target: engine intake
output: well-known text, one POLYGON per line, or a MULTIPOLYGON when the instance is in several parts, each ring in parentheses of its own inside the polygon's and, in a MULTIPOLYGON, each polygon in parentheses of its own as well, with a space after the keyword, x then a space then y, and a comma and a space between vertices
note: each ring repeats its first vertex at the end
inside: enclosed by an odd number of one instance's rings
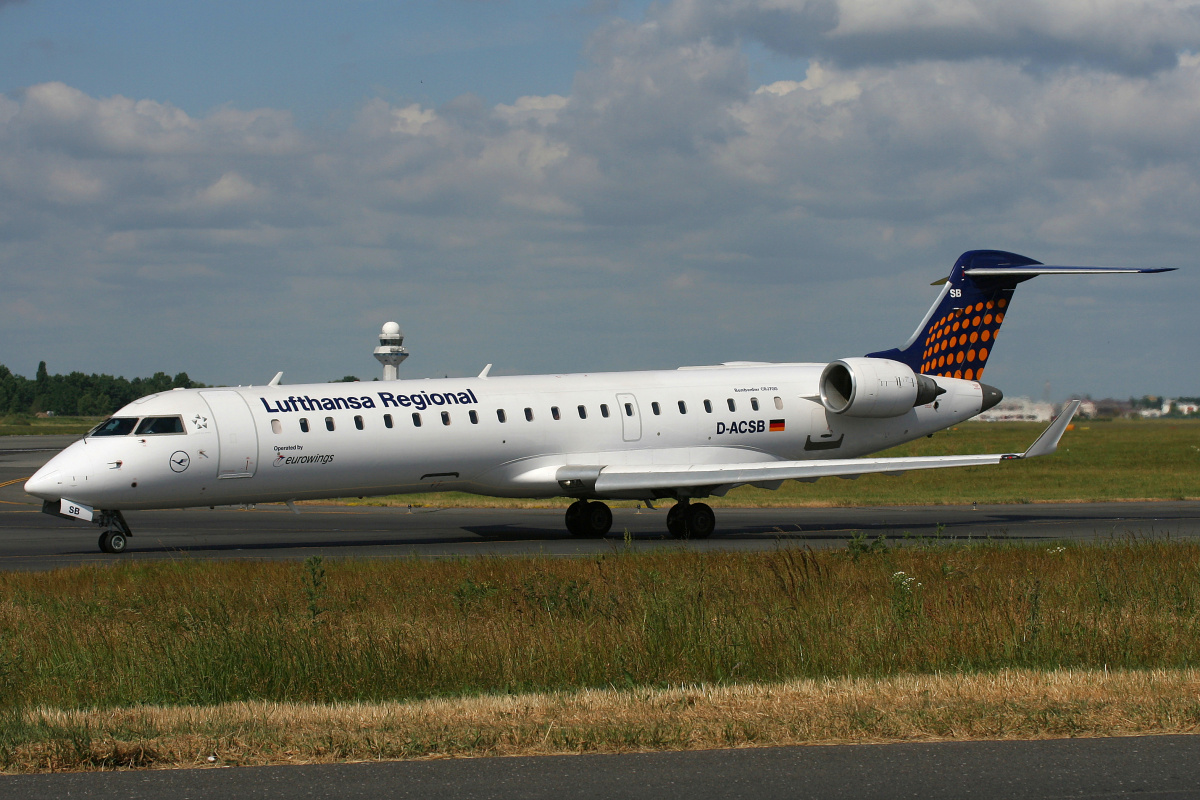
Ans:
POLYGON ((882 418, 900 416, 912 408, 932 402, 945 391, 931 378, 913 372, 911 368, 901 362, 875 358, 848 358, 832 362, 824 368, 819 382, 820 398, 826 409, 832 413, 852 417, 882 418))

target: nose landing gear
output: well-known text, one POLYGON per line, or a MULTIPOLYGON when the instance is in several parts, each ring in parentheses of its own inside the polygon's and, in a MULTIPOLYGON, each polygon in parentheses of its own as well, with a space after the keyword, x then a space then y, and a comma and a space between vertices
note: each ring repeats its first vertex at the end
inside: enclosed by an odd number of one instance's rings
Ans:
POLYGON ((126 536, 119 531, 107 531, 102 533, 99 539, 99 547, 102 552, 113 554, 118 554, 124 552, 126 548, 127 542, 126 536))
POLYGON ((126 550, 128 537, 131 536, 131 531, 123 516, 119 510, 103 512, 97 522, 108 528, 99 538, 99 548, 103 553, 120 554, 126 550))

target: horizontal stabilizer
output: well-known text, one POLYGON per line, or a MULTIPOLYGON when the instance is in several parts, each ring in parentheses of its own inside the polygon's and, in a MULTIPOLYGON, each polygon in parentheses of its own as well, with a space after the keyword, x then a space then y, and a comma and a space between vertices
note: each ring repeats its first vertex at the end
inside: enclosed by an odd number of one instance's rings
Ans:
POLYGON ((1041 275, 1116 274, 1138 274, 1174 271, 1175 268, 1135 268, 1113 267, 1039 265, 1035 266, 1007 267, 990 267, 968 268, 963 271, 965 275, 973 277, 1018 277, 1026 279, 1041 275))

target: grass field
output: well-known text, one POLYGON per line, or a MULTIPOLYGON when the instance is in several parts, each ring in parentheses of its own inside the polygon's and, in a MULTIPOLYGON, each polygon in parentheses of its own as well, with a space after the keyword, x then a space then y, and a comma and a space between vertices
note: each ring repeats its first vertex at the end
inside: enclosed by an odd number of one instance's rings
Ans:
POLYGON ((51 435, 82 434, 87 432, 101 421, 101 417, 69 417, 61 416, 42 418, 26 414, 11 414, 9 415, 0 415, 0 436, 17 435, 51 435))
POLYGON ((604 749, 943 736, 1050 735, 1193 729, 1200 720, 1197 665, 1200 661, 1200 543, 1130 541, 1088 546, 942 545, 751 553, 625 552, 578 559, 506 558, 278 563, 178 561, 0 574, 0 767, 11 770, 190 762, 201 745, 223 763, 356 757, 604 749), (842 709, 825 721, 804 713, 805 704, 842 709), (1006 676, 1027 688, 1010 697, 998 689, 1006 676), (459 709, 440 720, 438 708, 459 709))

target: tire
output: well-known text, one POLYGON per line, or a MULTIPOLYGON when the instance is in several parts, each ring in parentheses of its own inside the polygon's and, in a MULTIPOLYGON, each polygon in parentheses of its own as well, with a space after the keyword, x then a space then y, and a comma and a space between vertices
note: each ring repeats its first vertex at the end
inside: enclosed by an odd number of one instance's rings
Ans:
POLYGON ((124 533, 117 531, 107 531, 99 537, 99 547, 102 552, 113 554, 119 554, 125 552, 127 545, 127 538, 124 533))
POLYGON ((681 539, 688 537, 688 528, 686 522, 687 511, 690 505, 678 501, 667 513, 666 522, 668 533, 672 538, 681 539))
POLYGON ((584 535, 590 538, 602 538, 608 533, 612 526, 613 517, 610 508, 603 502, 594 501, 587 504, 584 517, 586 533, 584 535))
POLYGON ((715 528, 715 515, 710 506, 703 503, 695 503, 690 505, 686 518, 688 534, 692 539, 705 539, 712 535, 715 528))
POLYGON ((565 524, 568 531, 575 536, 586 536, 588 530, 586 517, 589 510, 587 501, 581 500, 577 500, 568 507, 565 514, 565 524))

